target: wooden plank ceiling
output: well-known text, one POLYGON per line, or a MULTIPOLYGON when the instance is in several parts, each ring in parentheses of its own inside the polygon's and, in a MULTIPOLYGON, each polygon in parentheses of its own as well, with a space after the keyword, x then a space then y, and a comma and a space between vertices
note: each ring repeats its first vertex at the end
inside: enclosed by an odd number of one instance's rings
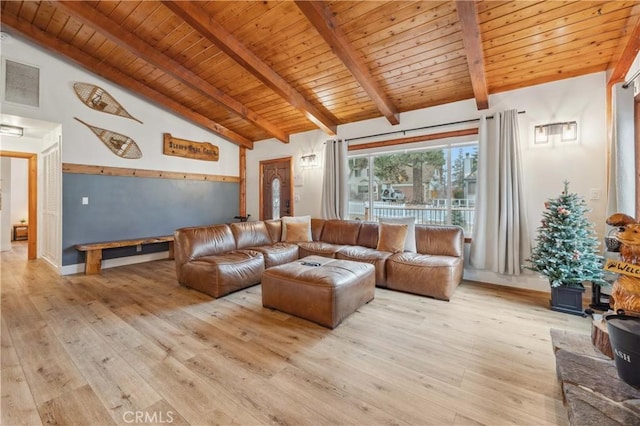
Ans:
POLYGON ((398 113, 475 97, 478 109, 487 109, 489 94, 601 71, 609 71, 612 78, 622 79, 638 50, 640 2, 542 1, 384 1, 206 1, 90 1, 86 2, 2 1, 2 30, 34 42, 239 145, 252 149, 253 142, 273 137, 287 143, 291 134, 318 128, 332 136, 337 125, 383 116, 391 123, 398 124, 398 113))

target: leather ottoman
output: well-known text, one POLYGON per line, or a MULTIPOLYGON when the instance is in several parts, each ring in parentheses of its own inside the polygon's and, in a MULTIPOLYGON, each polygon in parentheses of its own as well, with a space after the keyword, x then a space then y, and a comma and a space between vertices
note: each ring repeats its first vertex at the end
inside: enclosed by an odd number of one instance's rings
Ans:
POLYGON ((344 260, 332 259, 319 256, 309 256, 299 260, 267 269, 262 276, 262 302, 264 307, 271 308, 308 320, 332 329, 339 325, 346 317, 374 298, 375 282, 375 268, 372 264, 344 260), (318 266, 308 266, 313 263, 318 266))

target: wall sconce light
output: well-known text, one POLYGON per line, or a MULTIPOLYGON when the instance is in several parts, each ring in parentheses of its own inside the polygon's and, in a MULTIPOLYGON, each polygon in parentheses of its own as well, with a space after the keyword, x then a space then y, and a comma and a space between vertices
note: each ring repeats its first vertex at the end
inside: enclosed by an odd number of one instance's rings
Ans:
POLYGON ((550 139, 555 138, 563 142, 572 141, 577 140, 577 121, 571 121, 567 122, 560 122, 541 125, 536 125, 534 128, 534 144, 544 144, 548 143, 550 139))
POLYGON ((23 136, 23 130, 25 130, 21 127, 4 124, 0 124, 0 134, 21 137, 23 136))
POLYGON ((304 155, 300 157, 300 164, 302 168, 315 168, 319 167, 318 155, 314 154, 307 154, 309 155, 304 155))

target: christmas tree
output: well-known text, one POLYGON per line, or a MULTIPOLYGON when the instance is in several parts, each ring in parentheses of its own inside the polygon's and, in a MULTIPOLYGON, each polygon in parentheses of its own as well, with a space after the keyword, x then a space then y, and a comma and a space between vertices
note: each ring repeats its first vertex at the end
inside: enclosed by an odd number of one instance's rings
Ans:
POLYGON ((598 254, 599 241, 596 237, 592 224, 585 218, 585 213, 589 211, 583 198, 574 193, 569 193, 568 188, 569 182, 564 181, 564 192, 556 198, 548 199, 545 205, 541 225, 537 230, 536 245, 529 260, 532 266, 524 266, 540 273, 548 278, 552 287, 565 286, 580 287, 585 280, 598 285, 604 285, 602 265, 603 257, 598 254))

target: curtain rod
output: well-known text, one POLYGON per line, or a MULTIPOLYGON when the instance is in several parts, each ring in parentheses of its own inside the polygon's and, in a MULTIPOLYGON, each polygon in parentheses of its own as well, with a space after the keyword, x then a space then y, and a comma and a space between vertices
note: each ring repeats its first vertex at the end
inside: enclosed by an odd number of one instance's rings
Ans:
POLYGON ((627 89, 632 82, 640 75, 640 69, 636 71, 628 81, 624 82, 625 83, 621 86, 625 89, 627 89))
MULTIPOLYGON (((348 142, 357 140, 389 135, 394 134, 401 133, 406 136, 406 132, 408 132, 433 128, 466 123, 478 121, 481 119, 476 117, 475 119, 471 119, 452 122, 437 124, 421 127, 403 130, 400 130, 388 132, 365 136, 350 138, 344 140, 348 142)), ((485 117, 488 119, 492 119, 495 117, 493 115, 485 117)), ((526 113, 526 111, 518 111, 518 114, 522 114, 526 113)))

